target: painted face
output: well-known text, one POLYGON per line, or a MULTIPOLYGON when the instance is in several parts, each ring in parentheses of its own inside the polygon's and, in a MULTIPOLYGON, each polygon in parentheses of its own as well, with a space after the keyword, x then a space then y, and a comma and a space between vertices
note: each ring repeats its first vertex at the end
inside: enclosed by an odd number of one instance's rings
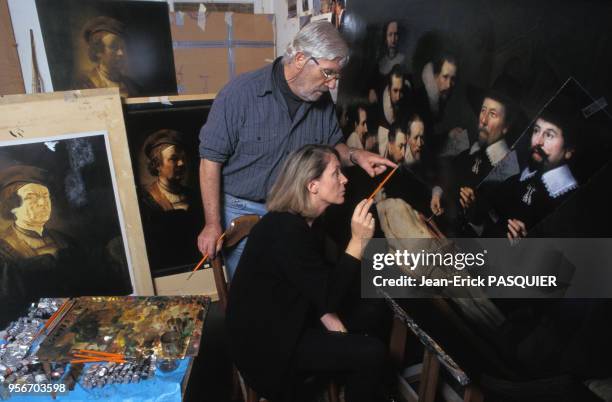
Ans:
POLYGON ((126 48, 124 40, 119 36, 112 33, 104 33, 102 37, 102 44, 104 45, 104 49, 99 54, 100 65, 101 63, 111 75, 120 75, 124 72, 127 60, 126 59, 126 48))
POLYGON ((444 61, 440 73, 434 76, 440 94, 440 98, 443 100, 447 99, 451 92, 455 84, 456 70, 457 70, 456 65, 448 62, 449 61, 444 61))
POLYGON ((372 135, 367 135, 366 137, 365 144, 365 148, 367 151, 374 152, 378 153, 378 146, 377 137, 374 132, 372 135))
POLYGON ((326 92, 336 87, 337 83, 337 79, 328 77, 339 74, 341 69, 340 64, 340 59, 331 60, 321 59, 315 59, 311 58, 305 63, 303 68, 297 76, 295 80, 296 95, 306 102, 315 102, 326 92))
POLYGON ((403 96, 403 82, 402 77, 398 77, 393 75, 391 78, 391 86, 389 89, 390 97, 392 105, 396 105, 400 101, 403 96))
POLYGON ((332 5, 330 1, 321 1, 321 13, 327 13, 331 12, 332 5))
POLYGON ((484 99, 479 116, 479 136, 478 141, 482 148, 483 147, 493 144, 503 138, 507 132, 507 128, 505 126, 505 106, 499 102, 487 97, 484 99))
POLYGON ((397 44, 398 46, 399 36, 398 25, 396 21, 388 23, 386 34, 385 36, 386 40, 387 50, 392 57, 396 52, 397 44))
POLYGON ((336 14, 340 14, 343 8, 341 3, 340 1, 336 1, 334 5, 335 6, 335 10, 336 14))
POLYGON ((568 160, 573 156, 573 150, 566 148, 564 139, 562 129, 554 124, 540 118, 539 117, 534 125, 531 140, 531 157, 532 165, 545 171, 553 169, 568 160))
POLYGON ((424 139, 424 125, 422 121, 418 120, 414 120, 410 125, 410 135, 408 139, 408 145, 413 156, 416 161, 421 160, 421 153, 425 142, 424 139))
POLYGON ((407 138, 405 133, 398 131, 396 134, 395 142, 389 144, 389 155, 392 160, 396 163, 400 163, 404 159, 407 142, 407 138))
POLYGON ((159 167, 159 176, 165 178, 169 181, 179 182, 185 177, 185 153, 183 149, 174 145, 169 145, 161 151, 161 164, 159 167))
POLYGON ((23 223, 26 225, 20 225, 25 227, 34 226, 42 226, 50 219, 51 211, 51 200, 49 191, 47 187, 43 185, 35 183, 28 183, 21 187, 17 192, 21 199, 21 205, 11 211, 15 215, 17 223, 23 223))
POLYGON ((315 197, 326 207, 332 204, 340 204, 344 203, 345 189, 348 179, 343 174, 341 170, 341 165, 338 159, 334 156, 330 155, 328 163, 320 178, 314 180, 317 185, 317 192, 315 197))
POLYGON ((366 119, 367 121, 367 114, 365 110, 360 108, 358 112, 359 118, 358 124, 357 122, 355 126, 355 131, 358 135, 360 138, 367 133, 368 129, 366 119))

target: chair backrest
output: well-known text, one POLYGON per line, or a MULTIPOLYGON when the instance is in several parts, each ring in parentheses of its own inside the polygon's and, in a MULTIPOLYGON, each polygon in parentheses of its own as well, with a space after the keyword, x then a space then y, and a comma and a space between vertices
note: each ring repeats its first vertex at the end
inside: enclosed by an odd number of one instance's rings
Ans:
MULTIPOLYGON (((261 216, 255 215, 244 215, 232 220, 225 232, 225 236, 223 244, 224 249, 234 246, 246 237, 247 237, 253 227, 259 220, 261 216)), ((218 253, 215 259, 211 262, 217 293, 223 309, 225 311, 227 305, 228 291, 228 284, 223 269, 223 258, 222 253, 218 253)))

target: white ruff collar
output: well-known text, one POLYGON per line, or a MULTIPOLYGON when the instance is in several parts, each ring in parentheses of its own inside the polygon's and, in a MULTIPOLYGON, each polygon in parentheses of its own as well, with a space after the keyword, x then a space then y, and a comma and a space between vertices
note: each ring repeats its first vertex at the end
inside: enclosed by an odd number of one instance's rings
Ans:
POLYGON ((520 181, 522 182, 534 176, 537 172, 538 171, 530 171, 528 167, 527 167, 521 172, 520 181))
POLYGON ((433 64, 430 62, 424 66, 422 73, 422 80, 428 96, 430 107, 435 116, 438 114, 439 108, 439 98, 440 94, 435 80, 433 69, 433 64))
POLYGON ((384 75, 388 75, 393 67, 393 66, 397 64, 401 64, 404 62, 405 56, 403 53, 397 52, 393 58, 389 58, 388 54, 386 54, 380 59, 379 64, 379 72, 384 75))
MULTIPOLYGON (((502 139, 488 146, 485 150, 485 152, 492 166, 496 166, 500 161, 504 159, 506 155, 511 151, 504 139, 502 139)), ((479 143, 475 142, 470 149, 470 156, 477 152, 481 149, 479 143)))
POLYGON ((386 121, 390 124, 393 124, 395 120, 394 115, 393 108, 391 104, 391 101, 389 92, 389 88, 390 87, 386 86, 382 96, 383 98, 383 110, 386 121))
MULTIPOLYGON (((551 198, 556 198, 568 192, 577 188, 578 184, 568 165, 564 164, 543 174, 542 177, 542 181, 551 198)), ((524 181, 532 177, 536 174, 536 171, 530 171, 529 168, 525 168, 521 174, 520 181, 524 181)))
POLYGON ((549 194, 552 198, 556 198, 578 187, 578 183, 571 172, 568 165, 564 164, 543 174, 542 176, 542 180, 549 194))

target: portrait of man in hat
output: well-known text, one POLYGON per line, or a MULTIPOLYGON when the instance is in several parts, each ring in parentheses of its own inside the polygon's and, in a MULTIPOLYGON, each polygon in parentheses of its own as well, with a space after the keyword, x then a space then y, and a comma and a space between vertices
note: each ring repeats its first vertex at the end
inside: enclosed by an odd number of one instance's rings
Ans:
POLYGON ((148 136, 143 145, 143 152, 146 158, 148 172, 153 179, 151 183, 141 185, 140 194, 141 213, 150 268, 154 276, 162 276, 178 266, 194 264, 201 257, 197 248, 197 239, 200 229, 199 223, 203 217, 201 203, 198 192, 187 185, 189 170, 194 164, 187 150, 187 142, 184 134, 174 129, 159 129, 148 136))
POLYGON ((163 2, 82 1, 77 0, 35 0, 53 91, 117 87, 123 97, 135 97, 169 95, 178 93, 167 4, 163 2))
MULTIPOLYGON (((377 53, 375 66, 373 66, 375 71, 371 71, 368 83, 369 86, 368 99, 370 103, 377 103, 380 99, 380 88, 385 86, 386 78, 391 72, 395 65, 401 66, 402 70, 406 70, 406 58, 405 54, 399 51, 399 46, 401 37, 403 30, 399 20, 393 19, 386 22, 382 28, 382 38, 377 53)), ((406 77, 407 81, 410 79, 406 77)))
POLYGON ((177 131, 169 129, 162 129, 155 132, 148 137, 144 145, 144 152, 148 161, 148 172, 157 179, 146 188, 147 202, 153 208, 158 208, 164 211, 169 211, 179 209, 188 210, 192 201, 189 195, 189 189, 183 185, 186 173, 187 156, 185 150, 185 145, 182 138, 183 134, 177 131))
POLYGON ((501 183, 489 197, 480 197, 488 199, 477 201, 476 194, 464 200, 465 205, 470 208, 475 205, 480 211, 474 222, 480 223, 483 228, 482 237, 506 237, 511 240, 527 236, 530 229, 555 210, 578 189, 579 184, 572 170, 572 163, 579 149, 578 142, 579 136, 584 135, 584 118, 581 113, 581 107, 575 100, 561 93, 555 97, 536 117, 527 134, 528 141, 523 142, 527 152, 527 165, 520 172, 501 183))
POLYGON ((71 275, 71 268, 84 262, 85 258, 72 238, 61 231, 48 227, 48 223, 52 215, 52 189, 49 172, 37 167, 28 165, 15 165, 3 170, 0 174, 0 211, 4 220, 10 223, 0 234, 0 278, 0 299, 4 298, 25 299, 37 297, 65 296, 75 289, 75 275, 71 275))
MULTIPOLYGON (((460 153, 447 164, 442 164, 443 168, 439 174, 441 186, 434 189, 431 201, 431 211, 436 215, 448 214, 448 220, 456 220, 460 213, 457 209, 465 206, 473 196, 477 188, 494 168, 500 164, 508 154, 513 143, 525 120, 520 108, 520 85, 511 77, 507 75, 500 75, 491 87, 485 90, 472 87, 469 95, 472 107, 477 116, 477 125, 478 133, 475 142, 467 149, 460 153)), ((518 165, 515 170, 506 173, 506 178, 518 172, 518 165)))
POLYGON ((60 232, 45 227, 51 216, 52 208, 51 195, 48 182, 48 173, 37 167, 22 165, 17 165, 6 169, 2 172, 0 180, 2 187, 0 198, 2 217, 14 223, 0 233, 0 254, 5 258, 13 260, 38 256, 46 254, 56 256, 59 250, 68 246, 69 242, 66 236, 60 232))
POLYGON ((52 142, 45 141, 2 145, 0 151, 0 305, 7 299, 15 303, 29 303, 41 297, 68 297, 90 295, 129 294, 131 290, 129 266, 112 179, 110 165, 103 163, 108 161, 105 137, 101 134, 77 138, 57 139, 52 142), (82 166, 76 167, 74 162, 78 159, 82 166))
POLYGON ((82 36, 87 46, 87 54, 89 59, 96 67, 87 71, 80 71, 74 85, 76 89, 82 89, 112 87, 118 87, 122 97, 137 96, 141 93, 141 89, 128 75, 128 49, 126 43, 126 33, 124 24, 114 18, 103 16, 99 16, 88 21, 83 28, 82 36))

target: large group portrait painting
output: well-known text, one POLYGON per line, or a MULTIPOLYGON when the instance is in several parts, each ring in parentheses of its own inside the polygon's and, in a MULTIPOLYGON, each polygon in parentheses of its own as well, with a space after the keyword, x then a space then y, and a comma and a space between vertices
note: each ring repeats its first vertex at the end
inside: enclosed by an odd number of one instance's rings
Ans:
MULTIPOLYGON (((336 108, 347 145, 377 153, 400 165, 376 196, 376 238, 386 239, 387 252, 412 249, 415 244, 441 244, 440 240, 480 244, 488 239, 500 239, 510 248, 529 238, 568 238, 611 237, 612 214, 607 195, 612 173, 612 122, 608 103, 612 96, 612 41, 606 21, 612 10, 607 2, 556 2, 452 1, 346 0, 341 33, 350 45, 350 58, 340 77, 336 108)), ((503 398, 508 395, 541 395, 541 400, 582 400, 575 393, 575 380, 610 375, 607 365, 611 349, 598 340, 611 307, 607 300, 566 301, 562 290, 544 295, 548 300, 509 300, 472 296, 395 300, 412 318, 497 400, 532 400, 503 398), (554 377, 562 373, 572 373, 568 378, 554 377), (548 386, 557 378, 554 392, 548 386)), ((346 170, 348 180, 345 206, 333 208, 326 216, 329 232, 342 247, 348 243, 349 233, 340 229, 357 203, 374 192, 387 174, 372 178, 355 167, 346 170)), ((542 260, 542 267, 557 273, 571 265, 555 251, 542 260)), ((366 280, 362 284, 362 293, 372 291, 366 280)))
MULTIPOLYGON (((612 64, 609 36, 601 36, 602 16, 611 8, 602 2, 595 2, 583 7, 571 3, 553 4, 542 1, 510 6, 502 2, 405 2, 390 0, 375 3, 353 0, 342 4, 346 6, 342 33, 350 46, 351 56, 339 82, 337 108, 347 145, 379 153, 402 166, 385 186, 384 197, 403 199, 402 210, 393 212, 407 222, 417 213, 415 233, 427 232, 448 237, 506 237, 511 240, 529 236, 547 236, 580 234, 600 235, 610 231, 602 222, 603 215, 595 217, 576 205, 599 201, 592 193, 602 189, 609 174, 607 164, 612 154, 612 126, 606 100, 612 95, 609 75, 605 73, 612 64), (594 64, 579 61, 598 60, 594 64)), ((357 168, 349 174, 348 204, 367 196, 380 180, 366 178, 357 168)), ((381 229, 378 235, 393 235, 381 229)))

